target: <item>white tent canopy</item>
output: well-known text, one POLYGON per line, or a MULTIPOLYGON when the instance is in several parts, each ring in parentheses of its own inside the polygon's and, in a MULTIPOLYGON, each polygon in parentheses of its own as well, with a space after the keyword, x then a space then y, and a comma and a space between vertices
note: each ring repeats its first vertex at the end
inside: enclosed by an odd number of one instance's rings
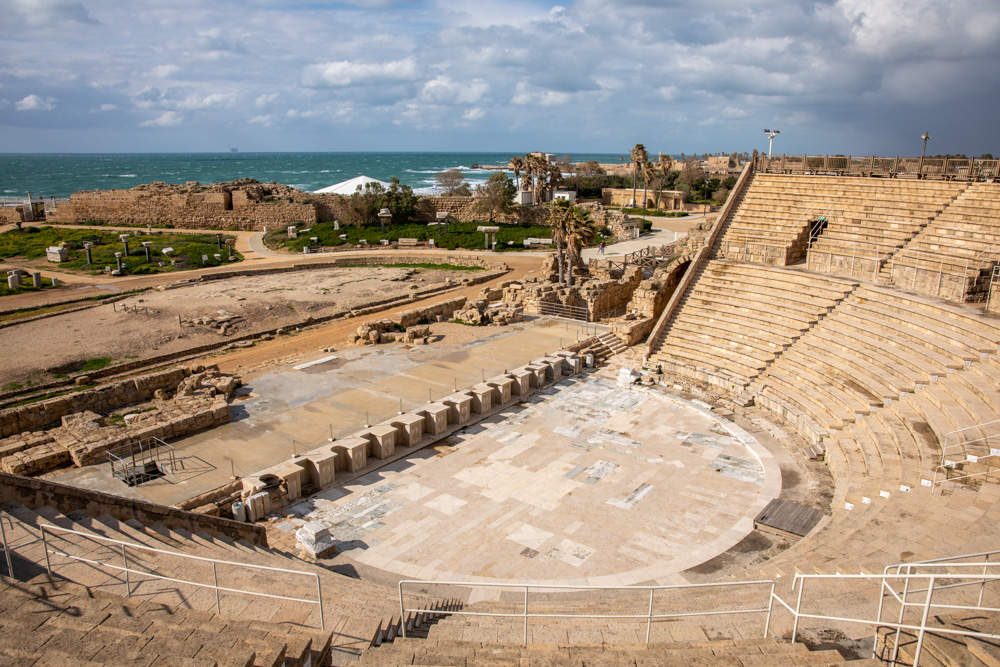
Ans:
POLYGON ((354 194, 359 186, 363 186, 367 183, 378 183, 387 189, 391 184, 362 175, 315 191, 315 193, 328 193, 346 195, 350 195, 354 194))

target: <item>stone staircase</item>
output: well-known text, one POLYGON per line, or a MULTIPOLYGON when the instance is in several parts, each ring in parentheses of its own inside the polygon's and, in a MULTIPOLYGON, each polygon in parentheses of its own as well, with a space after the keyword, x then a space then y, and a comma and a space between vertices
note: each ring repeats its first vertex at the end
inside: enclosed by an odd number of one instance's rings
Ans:
POLYGON ((251 622, 278 624, 287 631, 294 627, 310 632, 321 628, 319 605, 282 599, 317 600, 317 575, 322 588, 323 612, 331 653, 341 658, 355 656, 384 635, 384 629, 397 622, 398 604, 394 589, 341 575, 287 554, 234 541, 179 529, 168 530, 159 525, 144 526, 136 521, 121 522, 106 514, 95 518, 78 511, 63 514, 47 506, 32 510, 15 502, 0 506, 7 542, 14 547, 12 558, 15 578, 32 578, 44 572, 45 557, 43 545, 38 539, 40 525, 45 524, 67 528, 82 534, 53 531, 48 534, 49 549, 75 558, 49 553, 55 576, 86 588, 93 593, 125 598, 127 590, 131 602, 188 609, 251 622), (129 547, 126 552, 129 568, 203 585, 190 585, 130 572, 127 579, 120 567, 123 562, 121 546, 98 539, 102 537, 156 549, 164 553, 129 547), (250 565, 279 568, 283 571, 253 569, 250 565), (217 600, 212 581, 224 589, 217 600), (257 591, 258 596, 233 591, 257 591))
MULTIPOLYGON (((994 613, 978 611, 974 613, 959 613, 929 618, 930 627, 923 640, 919 664, 924 667, 978 667, 982 666, 997 667, 1000 663, 1000 642, 990 639, 935 633, 934 629, 945 629, 1000 634, 1000 618, 994 613)), ((897 665, 913 665, 918 641, 916 633, 909 631, 901 632, 898 637, 893 630, 879 630, 879 657, 885 660, 892 658, 898 640, 899 649, 895 653, 897 665)))
POLYGON ((298 667, 308 665, 319 667, 331 664, 331 633, 296 626, 231 617, 143 600, 126 599, 67 581, 50 582, 47 576, 39 575, 26 583, 0 576, 0 665, 106 665, 139 664, 239 667, 298 667))
POLYGON ((873 666, 882 664, 876 660, 861 660, 847 661, 835 650, 810 651, 805 645, 782 643, 772 639, 749 639, 641 644, 634 643, 569 646, 554 644, 528 646, 504 643, 477 642, 428 638, 424 639, 407 639, 366 651, 361 658, 361 664, 390 666, 404 665, 494 666, 523 665, 529 666, 538 665, 577 667, 596 665, 646 667, 687 667, 694 665, 709 667, 775 667, 805 665, 832 665, 873 666))
POLYGON ((616 355, 626 351, 628 347, 612 334, 608 332, 598 334, 597 339, 606 350, 607 351, 606 356, 608 357, 616 355))

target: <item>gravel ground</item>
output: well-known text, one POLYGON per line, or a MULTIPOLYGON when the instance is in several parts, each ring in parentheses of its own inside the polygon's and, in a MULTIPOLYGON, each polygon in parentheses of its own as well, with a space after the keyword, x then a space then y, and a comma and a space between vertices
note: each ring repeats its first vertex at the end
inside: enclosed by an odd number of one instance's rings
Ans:
POLYGON ((143 358, 179 351, 240 335, 290 325, 310 317, 316 318, 444 283, 449 278, 460 278, 468 272, 366 267, 356 267, 235 278, 140 294, 120 302, 0 329, 0 348, 3 362, 0 366, 0 386, 52 380, 52 374, 76 371, 87 359, 109 357, 116 361, 143 358), (227 324, 227 334, 219 333, 221 323, 227 324), (185 323, 178 326, 178 316, 185 323))

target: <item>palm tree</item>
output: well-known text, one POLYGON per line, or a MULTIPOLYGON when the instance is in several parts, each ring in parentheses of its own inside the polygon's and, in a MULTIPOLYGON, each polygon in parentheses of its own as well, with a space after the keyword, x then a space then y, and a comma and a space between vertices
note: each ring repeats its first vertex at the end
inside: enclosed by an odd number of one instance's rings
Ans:
POLYGON ((652 162, 647 161, 642 166, 644 181, 643 208, 643 213, 646 214, 647 200, 647 192, 649 181, 655 174, 656 168, 652 162))
POLYGON ((593 241, 597 235, 597 226, 591 218, 589 211, 577 206, 571 206, 570 214, 566 219, 566 241, 569 259, 567 270, 567 281, 570 286, 574 285, 573 267, 581 257, 583 247, 593 241))
POLYGON ((557 267, 559 284, 565 284, 564 273, 565 260, 564 255, 564 250, 569 223, 569 219, 572 215, 572 203, 562 198, 551 206, 548 213, 549 225, 552 230, 553 240, 557 250, 557 267))
POLYGON ((633 191, 632 204, 634 207, 637 185, 636 187, 637 176, 641 165, 645 164, 648 160, 648 154, 646 149, 642 143, 637 143, 630 153, 631 159, 634 166, 633 191))
POLYGON ((515 156, 509 161, 509 166, 513 169, 515 178, 514 177, 514 182, 517 187, 520 188, 520 173, 521 169, 525 168, 525 161, 519 156, 515 156))

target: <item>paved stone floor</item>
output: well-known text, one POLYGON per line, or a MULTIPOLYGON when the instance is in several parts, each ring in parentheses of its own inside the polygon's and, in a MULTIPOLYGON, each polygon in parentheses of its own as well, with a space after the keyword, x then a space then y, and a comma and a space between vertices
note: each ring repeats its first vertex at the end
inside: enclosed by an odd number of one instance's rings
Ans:
POLYGON ((743 430, 711 412, 706 405, 615 385, 612 368, 566 381, 535 396, 527 406, 503 412, 432 449, 425 450, 293 506, 286 530, 311 519, 329 525, 343 553, 359 562, 410 578, 458 581, 502 580, 595 585, 628 585, 654 581, 662 584, 686 582, 678 573, 727 550, 752 530, 752 519, 780 490, 780 474, 772 456, 743 430))
POLYGON ((395 415, 444 396, 559 350, 562 346, 607 330, 604 326, 529 316, 531 320, 510 327, 497 327, 486 337, 459 345, 440 345, 349 347, 330 353, 321 351, 252 379, 241 391, 250 395, 230 404, 231 423, 172 442, 179 465, 176 472, 132 489, 111 476, 107 463, 70 470, 58 476, 60 482, 165 504, 174 504, 229 483, 231 475, 247 476, 326 443, 331 434, 339 439, 362 429, 366 423, 376 424, 395 415))

